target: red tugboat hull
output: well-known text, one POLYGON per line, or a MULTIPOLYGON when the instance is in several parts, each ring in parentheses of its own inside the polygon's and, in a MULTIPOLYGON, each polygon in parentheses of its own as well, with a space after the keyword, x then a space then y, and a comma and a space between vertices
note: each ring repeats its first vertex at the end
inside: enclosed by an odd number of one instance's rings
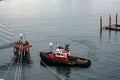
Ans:
POLYGON ((91 61, 88 59, 81 58, 79 57, 69 56, 69 59, 65 61, 66 60, 57 60, 53 58, 51 58, 50 59, 49 54, 53 54, 49 52, 40 52, 41 61, 47 64, 47 65, 60 66, 64 66, 77 67, 82 67, 86 68, 90 66, 91 65, 91 61))

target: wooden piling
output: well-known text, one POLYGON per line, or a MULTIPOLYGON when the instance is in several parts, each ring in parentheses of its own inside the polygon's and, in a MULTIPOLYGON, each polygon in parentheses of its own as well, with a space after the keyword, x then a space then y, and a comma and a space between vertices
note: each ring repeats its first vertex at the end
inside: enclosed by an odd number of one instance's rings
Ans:
MULTIPOLYGON (((103 28, 110 30, 120 31, 120 24, 118 24, 118 13, 116 13, 115 24, 111 24, 111 13, 109 16, 109 24, 107 26, 103 26, 103 28)), ((102 33, 102 16, 100 16, 100 30, 102 33)))
POLYGON ((116 12, 116 28, 118 24, 117 25, 118 18, 118 14, 116 12))
POLYGON ((109 16, 109 27, 111 30, 111 13, 109 16))
POLYGON ((100 16, 100 39, 102 36, 102 16, 100 16))
POLYGON ((100 16, 100 31, 102 31, 102 16, 100 16))

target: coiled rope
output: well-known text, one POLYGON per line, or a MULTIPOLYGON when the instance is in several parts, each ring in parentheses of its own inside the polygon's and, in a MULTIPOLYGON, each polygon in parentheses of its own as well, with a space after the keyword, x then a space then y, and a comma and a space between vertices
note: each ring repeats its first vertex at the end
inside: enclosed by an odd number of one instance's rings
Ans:
POLYGON ((65 79, 61 77, 58 73, 48 66, 45 62, 41 60, 44 65, 52 72, 56 75, 62 80, 66 80, 65 79))

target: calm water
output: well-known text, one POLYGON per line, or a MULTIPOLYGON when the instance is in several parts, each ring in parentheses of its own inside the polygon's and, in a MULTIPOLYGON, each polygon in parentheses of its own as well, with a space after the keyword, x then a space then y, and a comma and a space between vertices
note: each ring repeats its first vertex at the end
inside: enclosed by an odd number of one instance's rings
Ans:
MULTIPOLYGON (((14 41, 18 40, 18 35, 19 33, 23 33, 25 35, 25 39, 30 41, 33 46, 31 50, 31 63, 29 64, 23 64, 23 71, 22 80, 61 80, 58 76, 51 72, 48 68, 41 65, 40 64, 40 60, 39 53, 41 50, 45 50, 48 49, 48 44, 49 42, 53 42, 55 47, 57 42, 61 42, 64 46, 64 43, 70 43, 70 46, 72 55, 78 56, 90 59, 92 63, 90 67, 86 69, 82 68, 57 67, 50 67, 55 71, 62 77, 66 80, 119 80, 120 78, 120 32, 111 31, 111 36, 108 31, 103 30, 103 34, 101 38, 100 39, 99 28, 99 16, 103 16, 103 24, 106 25, 108 24, 108 15, 111 14, 113 22, 114 22, 115 18, 115 14, 117 11, 120 16, 120 0, 3 0, 1 1, 0 2, 0 45, 6 44, 14 41)), ((1 49, 0 52, 0 77, 2 77, 11 60, 13 56, 13 50, 12 48, 8 48, 6 49, 1 49)), ((13 80, 14 78, 15 73, 16 65, 13 65, 10 72, 6 78, 5 80, 13 80)), ((120 19, 119 22, 120 24, 120 19)))

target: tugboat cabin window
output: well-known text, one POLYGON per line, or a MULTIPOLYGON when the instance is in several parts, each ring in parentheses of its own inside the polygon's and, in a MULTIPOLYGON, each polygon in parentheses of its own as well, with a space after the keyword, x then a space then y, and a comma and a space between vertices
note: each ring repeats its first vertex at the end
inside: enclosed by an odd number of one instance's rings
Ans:
POLYGON ((58 53, 57 52, 57 56, 62 57, 64 57, 64 54, 58 53))

